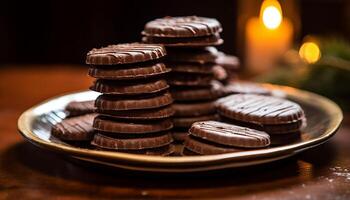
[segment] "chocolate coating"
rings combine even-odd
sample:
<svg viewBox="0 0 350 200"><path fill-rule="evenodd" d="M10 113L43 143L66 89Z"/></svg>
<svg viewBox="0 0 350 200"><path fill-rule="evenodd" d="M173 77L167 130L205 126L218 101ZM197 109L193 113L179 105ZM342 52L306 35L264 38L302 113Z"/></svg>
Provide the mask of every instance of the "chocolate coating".
<svg viewBox="0 0 350 200"><path fill-rule="evenodd" d="M169 72L170 70L162 63L156 63L158 64L142 65L139 66L135 65L134 67L130 68L115 69L111 67L98 68L94 67L90 68L88 73L91 77L110 80L128 80L143 79L161 75Z"/></svg>
<svg viewBox="0 0 350 200"><path fill-rule="evenodd" d="M175 103L171 106L174 108L175 112L174 118L175 117L185 117L198 116L207 115L215 113L215 109L214 102L197 102L195 103Z"/></svg>
<svg viewBox="0 0 350 200"><path fill-rule="evenodd" d="M106 117L102 116L97 116L94 120L93 124L93 128L98 131L113 133L135 134L139 134L154 133L168 130L172 128L173 127L173 123L168 119L156 121L142 122L138 122L120 121L116 119Z"/></svg>
<svg viewBox="0 0 350 200"><path fill-rule="evenodd" d="M241 149L237 148L218 145L206 143L196 139L189 137L185 142L185 148L188 150L197 154L204 155L208 155L219 154L236 152L244 151Z"/></svg>
<svg viewBox="0 0 350 200"><path fill-rule="evenodd" d="M64 119L62 122L58 123L53 126L51 131L52 135L62 140L73 141L82 141L91 140L94 134L94 131L92 126L94 118L97 114L86 114L88 115L83 115L81 116Z"/></svg>
<svg viewBox="0 0 350 200"><path fill-rule="evenodd" d="M219 114L231 119L245 122L265 125L268 124L286 124L304 119L304 113L301 107L297 104L288 100L275 97L266 96L250 94L234 94L217 100L216 105L217 110Z"/></svg>
<svg viewBox="0 0 350 200"><path fill-rule="evenodd" d="M122 64L135 63L158 59L163 57L167 54L163 46L154 44L129 43L125 44L109 45L109 46L97 49L93 49L87 53L86 64L97 65L118 65Z"/></svg>
<svg viewBox="0 0 350 200"><path fill-rule="evenodd" d="M69 113L69 116L78 116L86 114L93 113L95 109L94 102L94 100L90 100L92 101L80 101L82 102L73 101L68 104L67 105L65 108Z"/></svg>
<svg viewBox="0 0 350 200"><path fill-rule="evenodd" d="M167 47L198 47L217 46L223 44L223 39L221 39L219 34L215 34L215 35L206 36L202 37L184 38L176 38L168 37L170 38L160 37L152 37L148 36L142 38L142 42L146 43L155 44L161 44Z"/></svg>
<svg viewBox="0 0 350 200"><path fill-rule="evenodd" d="M119 139L110 137L102 134L97 134L95 135L93 140L91 143L92 145L106 149L123 150L136 150L147 149L165 146L170 144L173 140L170 134L169 133L158 136L139 138Z"/></svg>
<svg viewBox="0 0 350 200"><path fill-rule="evenodd" d="M121 119L125 119L144 120L151 120L162 119L170 117L174 115L175 111L172 106L167 106L165 107L158 108L152 109L139 110L125 111L102 111L98 110L97 112L98 112L103 115L107 116L111 118Z"/></svg>
<svg viewBox="0 0 350 200"><path fill-rule="evenodd" d="M202 17L192 16L186 16L184 17L166 17L154 20L147 23L142 34L147 36L166 37L193 37L213 35L214 34L222 31L221 24L215 19Z"/></svg>
<svg viewBox="0 0 350 200"><path fill-rule="evenodd" d="M173 101L171 96L170 93L166 92L166 93L158 95L153 95L149 97L140 98L138 97L121 98L108 96L106 95L100 95L97 99L96 98L95 105L98 110L107 111L119 111L146 109L157 108L165 106L171 104Z"/></svg>
<svg viewBox="0 0 350 200"><path fill-rule="evenodd" d="M212 142L230 146L238 147L251 148L256 148L265 147L270 144L270 138L268 134L264 132L244 127L216 121L204 121L200 122L197 122L192 125L189 131L191 135L202 138L203 140L207 140Z"/></svg>
<svg viewBox="0 0 350 200"><path fill-rule="evenodd" d="M157 80L143 81L131 81L125 82L115 81L103 80L99 79L95 81L93 85L90 89L104 94L117 95L128 95L147 94L151 94L163 91L169 88L169 86L165 80L161 79Z"/></svg>

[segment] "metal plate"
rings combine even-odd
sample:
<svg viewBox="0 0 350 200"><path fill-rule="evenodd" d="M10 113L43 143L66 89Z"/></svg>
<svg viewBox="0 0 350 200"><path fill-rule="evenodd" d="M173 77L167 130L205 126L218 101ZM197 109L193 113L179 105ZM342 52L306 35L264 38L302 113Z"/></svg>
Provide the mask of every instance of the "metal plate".
<svg viewBox="0 0 350 200"><path fill-rule="evenodd" d="M51 137L50 130L52 125L62 120L67 114L62 110L70 101L82 101L95 99L99 94L91 91L86 91L68 94L50 99L25 111L20 117L18 121L18 127L20 132L27 140L36 145L43 148L58 152L76 159L103 165L134 170L161 172L182 172L205 171L253 165L270 162L288 157L321 144L329 139L337 130L342 120L343 116L339 107L332 101L324 97L308 92L288 87L268 85L269 88L284 93L288 99L292 100L300 104L304 109L308 122L301 135L301 139L291 144L263 149L254 150L216 155L200 156L172 157L166 157L142 155L90 149L75 147Z"/></svg>

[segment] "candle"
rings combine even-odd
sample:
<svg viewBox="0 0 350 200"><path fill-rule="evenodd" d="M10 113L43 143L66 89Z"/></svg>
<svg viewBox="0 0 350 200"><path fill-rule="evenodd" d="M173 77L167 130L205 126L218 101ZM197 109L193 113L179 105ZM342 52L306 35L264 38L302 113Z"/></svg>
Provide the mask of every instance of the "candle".
<svg viewBox="0 0 350 200"><path fill-rule="evenodd" d="M280 4L275 0L265 0L261 7L260 14L259 18L257 17L249 19L246 25L246 34L245 36L246 40L245 53L246 57L245 62L248 69L251 73L256 74L265 72L270 71L279 57L287 51L290 47L292 42L293 34L293 27L291 22L287 18L283 18L282 11Z"/></svg>
<svg viewBox="0 0 350 200"><path fill-rule="evenodd" d="M317 62L320 58L321 56L321 52L317 43L312 41L308 41L303 43L299 50L299 54L302 59L308 63L312 64L313 63Z"/></svg>

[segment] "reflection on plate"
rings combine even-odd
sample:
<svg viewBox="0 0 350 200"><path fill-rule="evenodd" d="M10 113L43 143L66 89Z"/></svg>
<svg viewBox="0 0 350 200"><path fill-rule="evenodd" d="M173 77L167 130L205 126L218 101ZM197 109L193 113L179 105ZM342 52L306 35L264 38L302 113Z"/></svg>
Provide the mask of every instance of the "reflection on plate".
<svg viewBox="0 0 350 200"><path fill-rule="evenodd" d="M270 162L291 156L307 149L312 148L325 142L335 133L341 122L343 117L340 108L333 102L326 98L309 92L303 91L288 87L268 85L269 88L285 93L287 98L292 100L300 104L304 110L309 123L303 130L299 138L288 144L279 146L273 146L269 148L216 155L200 156L172 157L164 157L132 154L99 150L95 150L82 147L76 147L53 138L50 133L51 126L66 117L66 113L62 110L70 101L82 101L95 99L99 93L88 91L73 93L53 98L31 108L23 113L18 121L18 127L21 134L30 142L40 147L58 152L76 159L108 166L136 170L162 172L181 172L204 171L260 164Z"/></svg>

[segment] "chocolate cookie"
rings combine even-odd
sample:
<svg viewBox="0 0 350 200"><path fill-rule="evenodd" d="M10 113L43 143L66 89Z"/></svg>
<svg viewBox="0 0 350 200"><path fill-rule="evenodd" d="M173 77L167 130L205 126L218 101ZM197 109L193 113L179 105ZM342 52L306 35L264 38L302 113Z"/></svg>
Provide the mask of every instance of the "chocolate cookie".
<svg viewBox="0 0 350 200"><path fill-rule="evenodd" d="M173 101L171 95L167 92L159 95L151 95L149 96L145 95L144 98L136 97L119 98L119 97L105 95L101 95L96 99L95 104L96 108L101 111L121 111L145 109L157 108L165 106L171 104Z"/></svg>
<svg viewBox="0 0 350 200"><path fill-rule="evenodd" d="M111 118L106 117L99 115L94 120L93 124L93 128L98 131L106 132L111 133L134 134L142 134L159 132L168 130L172 128L173 124L170 119L167 119L155 121L134 121L132 122L128 121L118 120Z"/></svg>
<svg viewBox="0 0 350 200"><path fill-rule="evenodd" d="M125 111L97 111L101 114L107 116L111 118L121 119L125 119L144 120L154 120L168 118L174 115L175 111L172 106L166 106L164 107L152 109L139 110Z"/></svg>
<svg viewBox="0 0 350 200"><path fill-rule="evenodd" d="M171 73L168 78L167 80L169 85L174 86L192 86L209 87L210 85L211 80L213 80L213 76L211 75L206 75L202 74L200 75L196 75L185 73Z"/></svg>
<svg viewBox="0 0 350 200"><path fill-rule="evenodd" d="M302 108L297 104L288 100L283 99L275 97L266 96L250 94L238 94L232 95L217 100L216 104L217 112L221 115L227 118L238 121L259 126L262 126L263 130L269 133L274 134L281 133L285 133L297 130L301 128L304 120L306 124L306 120Z"/></svg>
<svg viewBox="0 0 350 200"><path fill-rule="evenodd" d="M193 117L174 117L173 120L174 127L184 128L188 128L191 127L192 124L196 122L212 120L217 120L220 118L217 115L213 114L209 115L205 115Z"/></svg>
<svg viewBox="0 0 350 200"><path fill-rule="evenodd" d="M210 87L200 88L192 89L194 88L173 87L170 92L174 100L179 101L188 101L209 100L213 100L224 95L222 91L222 87L223 87L222 83L221 83L217 81L214 80L210 81Z"/></svg>
<svg viewBox="0 0 350 200"><path fill-rule="evenodd" d="M170 68L172 72L188 73L201 74L209 74L213 75L215 71L213 68L217 65L209 64L201 64L183 63L177 63L169 62L166 66Z"/></svg>
<svg viewBox="0 0 350 200"><path fill-rule="evenodd" d="M288 100L275 97L265 96L250 94L237 94L235 95L231 95L217 100L216 105L218 112L224 116L230 118L241 121L260 124L285 124L298 121L304 119L304 113L301 107L297 104Z"/></svg>
<svg viewBox="0 0 350 200"><path fill-rule="evenodd" d="M97 114L88 114L86 115L64 119L62 122L55 124L52 128L51 133L53 136L58 138L62 140L73 141L86 141L91 140L94 134L94 131L92 126L94 118Z"/></svg>
<svg viewBox="0 0 350 200"><path fill-rule="evenodd" d="M270 134L271 135L275 135L284 134L295 133L299 131L306 126L306 119L304 118L300 120L294 122L282 124L261 124L245 122L227 118L228 117L222 116L221 115L221 120L225 122L230 123L241 126L248 127L258 130L264 131Z"/></svg>
<svg viewBox="0 0 350 200"><path fill-rule="evenodd" d="M150 64L146 65L144 64L139 66L137 65L133 65L132 67L126 68L120 68L116 69L111 67L94 67L90 68L88 74L92 77L101 79L114 80L128 80L143 79L147 78L161 75L166 73L170 71L163 63L157 63L155 64Z"/></svg>
<svg viewBox="0 0 350 200"><path fill-rule="evenodd" d="M155 44L162 44L167 47L200 47L213 46L217 46L223 44L223 40L221 39L219 34L215 34L215 35L206 36L189 38L172 38L156 37L146 36L142 38L142 42L146 43Z"/></svg>
<svg viewBox="0 0 350 200"><path fill-rule="evenodd" d="M204 155L208 155L219 154L236 152L243 151L243 150L238 148L225 146L216 144L215 143L205 142L199 139L194 139L193 137L189 137L185 142L185 148L191 152L194 152L195 154Z"/></svg>
<svg viewBox="0 0 350 200"><path fill-rule="evenodd" d="M215 113L215 109L214 102L199 102L195 103L174 103L172 106L175 111L175 113L174 117L183 117L198 116L207 115Z"/></svg>
<svg viewBox="0 0 350 200"><path fill-rule="evenodd" d="M209 46L211 47L197 48L168 48L168 53L167 60L170 62L191 63L204 65L202 64L216 64L216 60L218 59L218 50L214 47Z"/></svg>
<svg viewBox="0 0 350 200"><path fill-rule="evenodd" d="M221 122L213 121L203 121L201 122L197 122L192 125L189 131L192 136L198 137L211 142L229 146L248 148L259 148L268 146L270 143L270 138L268 134L264 132L244 127L234 125Z"/></svg>
<svg viewBox="0 0 350 200"><path fill-rule="evenodd" d="M227 94L225 95L234 94L252 94L267 95L271 95L271 91L260 84L255 83L251 82L239 81L235 81L235 82L225 85L222 89L223 93Z"/></svg>
<svg viewBox="0 0 350 200"><path fill-rule="evenodd" d="M218 52L215 62L218 65L222 66L230 71L234 71L238 69L240 64L239 60L236 56L228 55L222 52Z"/></svg>
<svg viewBox="0 0 350 200"><path fill-rule="evenodd" d="M221 24L215 19L202 17L192 16L188 16L184 17L166 17L154 20L147 23L142 34L147 36L162 37L172 38L175 37L192 37L207 36L215 34L221 32L222 30Z"/></svg>
<svg viewBox="0 0 350 200"><path fill-rule="evenodd" d="M156 93L162 91L163 91L169 88L169 86L166 81L162 79L139 81L127 81L129 82L121 81L115 81L103 80L99 79L95 81L93 85L90 89L104 94L115 95L129 95L150 94Z"/></svg>
<svg viewBox="0 0 350 200"><path fill-rule="evenodd" d="M69 116L77 116L86 114L91 113L93 113L95 109L94 102L94 100L90 100L92 101L83 101L79 102L77 101L73 101L67 104L68 105L64 108L69 112Z"/></svg>
<svg viewBox="0 0 350 200"><path fill-rule="evenodd" d="M173 140L170 134L168 132L167 134L163 134L158 136L145 137L139 138L115 138L100 134L96 134L93 139L91 143L93 145L104 149L119 150L133 150L150 149L165 146L170 144Z"/></svg>
<svg viewBox="0 0 350 200"><path fill-rule="evenodd" d="M293 122L284 124L272 125L268 125L266 124L261 126L263 127L262 130L264 130L269 133L272 134L276 135L277 134L283 134L294 133L299 131L304 127L306 126L306 120L304 117L303 119Z"/></svg>
<svg viewBox="0 0 350 200"><path fill-rule="evenodd" d="M86 64L97 65L116 65L134 63L143 62L158 59L163 57L166 55L166 51L162 45L150 44L132 43L125 44L109 45L109 46L97 49L92 49L87 55L86 60Z"/></svg>

